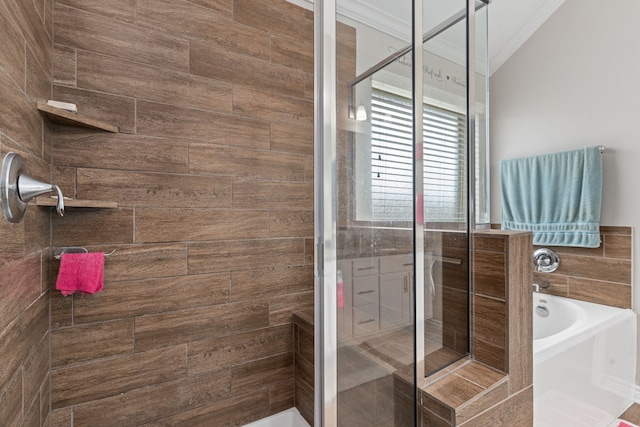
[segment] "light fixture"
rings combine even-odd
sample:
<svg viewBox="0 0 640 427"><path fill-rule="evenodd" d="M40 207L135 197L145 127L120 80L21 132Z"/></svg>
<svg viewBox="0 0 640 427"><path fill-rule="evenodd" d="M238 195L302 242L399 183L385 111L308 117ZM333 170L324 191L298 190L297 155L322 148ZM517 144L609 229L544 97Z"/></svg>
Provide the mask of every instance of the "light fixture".
<svg viewBox="0 0 640 427"><path fill-rule="evenodd" d="M356 111L356 120L359 121L366 121L367 119L367 112L365 107L363 104L359 104Z"/></svg>

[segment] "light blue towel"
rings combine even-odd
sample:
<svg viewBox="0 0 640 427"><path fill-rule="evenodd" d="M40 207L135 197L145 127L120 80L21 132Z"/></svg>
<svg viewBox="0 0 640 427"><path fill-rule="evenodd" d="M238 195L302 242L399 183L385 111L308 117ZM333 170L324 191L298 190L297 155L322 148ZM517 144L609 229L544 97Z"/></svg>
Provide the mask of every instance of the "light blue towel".
<svg viewBox="0 0 640 427"><path fill-rule="evenodd" d="M504 160L500 162L502 189L502 228L506 230L529 230L533 232L533 243L537 245L560 246L598 247L600 243L599 227L601 208L602 180L602 156L597 146L582 149L510 160Z"/></svg>

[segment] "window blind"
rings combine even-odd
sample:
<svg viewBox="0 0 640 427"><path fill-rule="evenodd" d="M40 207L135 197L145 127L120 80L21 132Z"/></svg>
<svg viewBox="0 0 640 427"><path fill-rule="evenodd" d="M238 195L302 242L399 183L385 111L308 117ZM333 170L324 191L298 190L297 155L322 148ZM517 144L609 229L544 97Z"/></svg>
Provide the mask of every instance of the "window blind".
<svg viewBox="0 0 640 427"><path fill-rule="evenodd" d="M412 220L413 169L412 130L412 107L411 100L386 92L374 90L372 94L371 121L372 132L371 151L372 178L371 182L372 220ZM426 222L466 222L465 170L466 160L466 119L461 114L425 104L423 108L424 174L424 209Z"/></svg>

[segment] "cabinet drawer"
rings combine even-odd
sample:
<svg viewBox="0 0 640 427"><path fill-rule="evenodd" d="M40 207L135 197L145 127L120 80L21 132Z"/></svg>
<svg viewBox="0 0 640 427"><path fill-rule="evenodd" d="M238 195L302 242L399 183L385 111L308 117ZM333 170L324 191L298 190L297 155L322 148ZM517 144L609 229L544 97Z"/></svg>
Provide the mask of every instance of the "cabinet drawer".
<svg viewBox="0 0 640 427"><path fill-rule="evenodd" d="M379 328L379 323L378 304L370 304L362 306L353 309L353 335L356 336L377 331Z"/></svg>
<svg viewBox="0 0 640 427"><path fill-rule="evenodd" d="M413 254L402 254L400 255L394 255L381 257L379 263L379 270L381 274L393 272L409 271L413 271L414 261Z"/></svg>
<svg viewBox="0 0 640 427"><path fill-rule="evenodd" d="M378 275L378 258L362 258L360 259L353 260L353 266L352 273L353 277L363 276L370 275Z"/></svg>
<svg viewBox="0 0 640 427"><path fill-rule="evenodd" d="M352 282L353 284L353 305L354 307L373 303L378 304L379 298L379 293L378 276L367 276L365 277L355 277Z"/></svg>

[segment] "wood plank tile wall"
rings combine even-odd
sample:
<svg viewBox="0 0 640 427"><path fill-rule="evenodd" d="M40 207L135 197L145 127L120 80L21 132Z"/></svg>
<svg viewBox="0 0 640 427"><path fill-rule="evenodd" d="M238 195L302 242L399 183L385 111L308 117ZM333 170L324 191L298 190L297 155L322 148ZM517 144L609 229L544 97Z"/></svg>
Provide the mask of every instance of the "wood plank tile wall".
<svg viewBox="0 0 640 427"><path fill-rule="evenodd" d="M50 211L30 205L23 221L18 224L10 224L0 217L0 423L4 426L49 426L49 353L50 349L49 308ZM41 180L51 180L51 130L35 108L36 100L51 98L52 20L52 1L0 0L0 39L2 43L0 50L0 157L12 151L21 155L26 161L29 174Z"/></svg>
<svg viewBox="0 0 640 427"><path fill-rule="evenodd" d="M283 0L164 0L56 0L54 10L53 95L58 100L76 103L83 114L116 124L122 133L114 134L56 127L53 148L54 177L65 184L65 191L79 198L117 200L118 209L70 209L64 218L53 218L52 246L81 245L92 251L118 251L105 261L105 288L99 295L64 297L54 291L51 296L52 426L61 427L105 425L239 425L294 406L294 357L291 313L313 305L313 150L313 14Z"/></svg>

